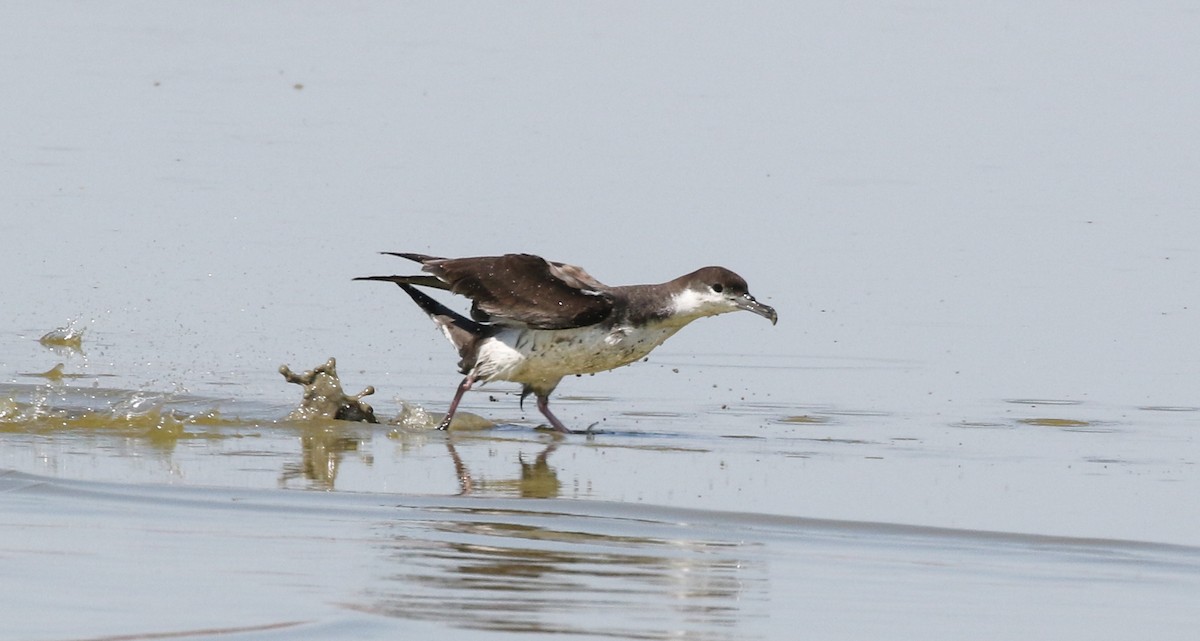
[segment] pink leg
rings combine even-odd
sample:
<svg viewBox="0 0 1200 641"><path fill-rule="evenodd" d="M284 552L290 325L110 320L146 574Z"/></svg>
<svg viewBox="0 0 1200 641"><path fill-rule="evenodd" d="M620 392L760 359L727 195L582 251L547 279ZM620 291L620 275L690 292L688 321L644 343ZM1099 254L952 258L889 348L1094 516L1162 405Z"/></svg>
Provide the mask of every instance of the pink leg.
<svg viewBox="0 0 1200 641"><path fill-rule="evenodd" d="M572 433L572 431L565 427L561 421L551 412L548 406L548 395L537 394L537 407L542 414L547 418L552 426L560 433Z"/></svg>
<svg viewBox="0 0 1200 641"><path fill-rule="evenodd" d="M459 404L465 392L469 390L473 384L474 380L472 375L468 374L459 385L455 395L444 418L437 428L439 430L447 430L457 410Z"/></svg>

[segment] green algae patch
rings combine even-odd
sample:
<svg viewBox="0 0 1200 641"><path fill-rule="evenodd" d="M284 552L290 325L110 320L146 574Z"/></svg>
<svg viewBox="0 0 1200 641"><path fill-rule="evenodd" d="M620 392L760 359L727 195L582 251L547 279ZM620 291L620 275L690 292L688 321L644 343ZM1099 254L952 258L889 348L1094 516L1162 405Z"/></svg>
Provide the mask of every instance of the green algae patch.
<svg viewBox="0 0 1200 641"><path fill-rule="evenodd" d="M779 419L779 423L792 424L825 424L830 422L830 418L826 417L809 415L796 415L792 416L789 416Z"/></svg>
<svg viewBox="0 0 1200 641"><path fill-rule="evenodd" d="M1073 419L1049 418L1027 418L1025 419L1018 419L1019 423L1035 426L1069 428L1090 426L1091 422Z"/></svg>

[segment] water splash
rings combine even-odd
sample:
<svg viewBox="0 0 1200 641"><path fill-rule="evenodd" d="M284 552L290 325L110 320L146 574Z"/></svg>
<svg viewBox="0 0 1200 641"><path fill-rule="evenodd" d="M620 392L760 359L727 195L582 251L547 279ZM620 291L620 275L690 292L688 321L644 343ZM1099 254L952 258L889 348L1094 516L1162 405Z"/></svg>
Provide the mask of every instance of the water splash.
<svg viewBox="0 0 1200 641"><path fill-rule="evenodd" d="M0 397L0 432L25 433L88 432L147 439L158 444L171 445L179 439L192 438L210 439L224 437L215 427L244 425L241 421L224 419L217 409L187 411L174 406L181 402L176 394L138 391L125 393L117 402L106 406L85 408L56 406L51 400L51 393L60 394L51 386L42 386L33 390L25 402L12 397Z"/></svg>
<svg viewBox="0 0 1200 641"><path fill-rule="evenodd" d="M60 327L50 331L40 337L39 341L43 346L52 347L65 347L77 351L81 351L83 336L86 328L78 327L78 320L70 320L66 326Z"/></svg>
<svg viewBox="0 0 1200 641"><path fill-rule="evenodd" d="M420 405L400 400L401 409L399 414L387 423L403 428L415 430L431 430L436 428L441 422L445 415L438 412L430 412ZM455 414L449 427L450 431L474 431L491 429L497 426L495 422L476 414L461 410Z"/></svg>
<svg viewBox="0 0 1200 641"><path fill-rule="evenodd" d="M368 386L357 395L345 395L336 370L336 358L331 357L323 364L297 375L286 364L280 366L279 371L287 382L301 385L304 389L303 399L300 406L289 414L288 420L333 419L360 422L377 423L373 408L362 400L363 397L374 394L374 386Z"/></svg>

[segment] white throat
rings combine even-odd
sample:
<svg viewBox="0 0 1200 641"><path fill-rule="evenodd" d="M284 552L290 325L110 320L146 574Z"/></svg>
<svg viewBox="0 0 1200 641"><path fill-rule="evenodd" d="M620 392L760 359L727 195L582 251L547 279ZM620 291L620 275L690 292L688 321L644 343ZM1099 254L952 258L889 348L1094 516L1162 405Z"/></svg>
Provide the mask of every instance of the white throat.
<svg viewBox="0 0 1200 641"><path fill-rule="evenodd" d="M707 289L703 290L697 290L689 288L673 296L672 301L672 318L667 322L676 323L681 325L703 317L716 315L732 311L735 309L724 295Z"/></svg>

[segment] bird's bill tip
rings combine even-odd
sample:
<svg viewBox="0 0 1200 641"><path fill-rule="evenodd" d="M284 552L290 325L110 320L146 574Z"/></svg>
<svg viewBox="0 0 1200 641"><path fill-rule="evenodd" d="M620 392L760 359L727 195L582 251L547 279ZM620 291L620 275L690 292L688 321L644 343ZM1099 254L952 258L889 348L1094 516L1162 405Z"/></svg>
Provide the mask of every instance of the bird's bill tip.
<svg viewBox="0 0 1200 641"><path fill-rule="evenodd" d="M742 309L759 315L771 321L772 325L776 325L778 318L776 310L770 306L763 304L748 295L739 301L738 306Z"/></svg>

